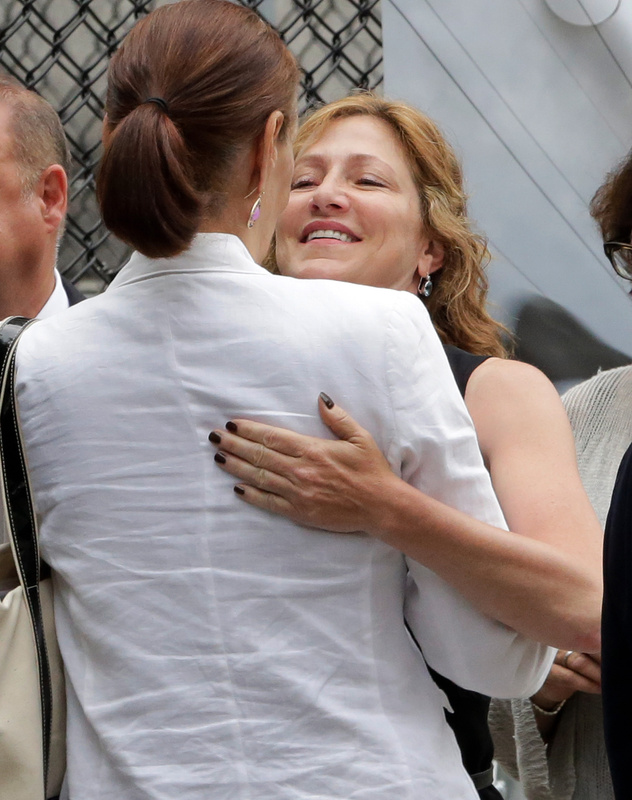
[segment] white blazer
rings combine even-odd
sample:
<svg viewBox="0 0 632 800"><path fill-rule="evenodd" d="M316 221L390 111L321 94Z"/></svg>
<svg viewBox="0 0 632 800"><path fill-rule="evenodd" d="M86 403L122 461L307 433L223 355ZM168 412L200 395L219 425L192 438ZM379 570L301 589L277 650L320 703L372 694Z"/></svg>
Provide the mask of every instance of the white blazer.
<svg viewBox="0 0 632 800"><path fill-rule="evenodd" d="M251 417L317 435L328 434L317 413L317 393L324 390L372 432L397 473L432 496L499 526L504 524L467 414L423 305L411 294L325 281L303 281L271 275L255 264L240 240L227 234L200 234L182 257L153 260L135 254L105 294L30 328L21 339L18 356L18 400L41 528L42 554L55 570L57 627L68 676L68 774L64 796L77 800L310 800L454 800L477 797L444 717L443 699L404 627L404 603L428 664L463 686L496 696L529 695L540 687L554 654L481 615L433 573L366 535L340 535L304 528L246 505L233 493L233 480L216 467L207 433L234 416ZM407 566L412 580L407 599Z"/></svg>

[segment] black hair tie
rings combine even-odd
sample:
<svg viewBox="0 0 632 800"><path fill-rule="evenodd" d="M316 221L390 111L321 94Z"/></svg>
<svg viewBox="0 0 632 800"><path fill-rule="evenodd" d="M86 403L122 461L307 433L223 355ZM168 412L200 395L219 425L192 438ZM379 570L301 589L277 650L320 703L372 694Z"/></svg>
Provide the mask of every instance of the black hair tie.
<svg viewBox="0 0 632 800"><path fill-rule="evenodd" d="M149 97L140 104L153 103L159 106L165 113L169 114L169 107L167 103L163 98L159 97Z"/></svg>

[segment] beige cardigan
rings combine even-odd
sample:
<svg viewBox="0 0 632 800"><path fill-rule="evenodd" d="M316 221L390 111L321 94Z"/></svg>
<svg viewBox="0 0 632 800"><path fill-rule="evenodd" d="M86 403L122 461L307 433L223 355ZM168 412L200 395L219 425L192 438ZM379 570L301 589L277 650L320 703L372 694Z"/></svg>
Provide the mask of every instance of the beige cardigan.
<svg viewBox="0 0 632 800"><path fill-rule="evenodd" d="M548 754L537 729L531 703L524 700L503 701L493 700L490 712L490 722L496 750L496 758L510 774L520 780L527 800L613 800L614 796L610 779L604 742L601 697L578 693L564 707ZM632 365L602 372L569 390L562 398L575 435L579 470L587 493L603 528L606 519L612 491L620 461L632 439Z"/></svg>

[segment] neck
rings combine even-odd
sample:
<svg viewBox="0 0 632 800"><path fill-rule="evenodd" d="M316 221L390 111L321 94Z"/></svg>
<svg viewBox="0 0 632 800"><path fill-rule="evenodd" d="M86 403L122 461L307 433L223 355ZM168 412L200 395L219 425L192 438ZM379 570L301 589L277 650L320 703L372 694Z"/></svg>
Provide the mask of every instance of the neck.
<svg viewBox="0 0 632 800"><path fill-rule="evenodd" d="M3 276L0 282L0 319L15 315L33 318L41 311L52 294L55 286L55 278L53 270L49 269L44 273L40 271L26 277L17 275Z"/></svg>
<svg viewBox="0 0 632 800"><path fill-rule="evenodd" d="M249 228L244 220L248 216L243 214L243 207L235 213L227 212L217 217L204 220L199 230L201 232L228 233L237 236L245 245L255 262L260 263L265 257L269 246L269 242L263 230L263 225L257 223L253 228Z"/></svg>

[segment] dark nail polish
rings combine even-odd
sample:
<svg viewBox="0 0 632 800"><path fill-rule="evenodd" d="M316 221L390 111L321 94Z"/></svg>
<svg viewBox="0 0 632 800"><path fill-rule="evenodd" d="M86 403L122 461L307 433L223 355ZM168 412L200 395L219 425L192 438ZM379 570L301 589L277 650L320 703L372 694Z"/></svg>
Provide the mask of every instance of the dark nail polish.
<svg viewBox="0 0 632 800"><path fill-rule="evenodd" d="M214 459L217 463L221 464L225 464L226 463L226 459L224 455L220 452L219 452L215 454Z"/></svg>
<svg viewBox="0 0 632 800"><path fill-rule="evenodd" d="M221 437L217 432L213 431L208 436L209 441L213 443L213 444L217 444L221 443Z"/></svg>
<svg viewBox="0 0 632 800"><path fill-rule="evenodd" d="M328 409L332 409L334 407L334 403L332 399L325 393L321 391L320 396L320 397Z"/></svg>
<svg viewBox="0 0 632 800"><path fill-rule="evenodd" d="M243 487L237 485L235 486L234 487L234 492L239 495L244 495L245 493L245 491Z"/></svg>
<svg viewBox="0 0 632 800"><path fill-rule="evenodd" d="M237 426L234 422L230 421L228 422L227 422L225 426L228 431L232 433L236 433L237 431Z"/></svg>

